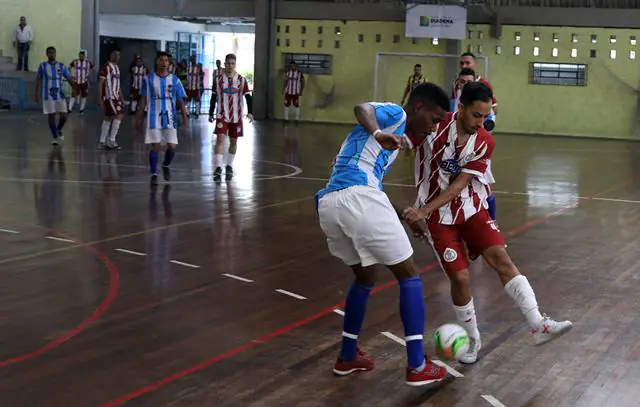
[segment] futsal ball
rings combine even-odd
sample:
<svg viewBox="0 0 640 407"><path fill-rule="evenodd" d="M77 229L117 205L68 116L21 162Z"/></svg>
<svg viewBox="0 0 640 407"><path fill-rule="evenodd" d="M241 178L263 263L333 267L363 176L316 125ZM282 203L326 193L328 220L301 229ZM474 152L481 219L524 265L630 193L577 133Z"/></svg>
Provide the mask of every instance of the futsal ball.
<svg viewBox="0 0 640 407"><path fill-rule="evenodd" d="M446 360L459 360L468 350L470 343L469 337L467 332L461 325L450 323L441 326L435 331L433 339L436 353L439 358Z"/></svg>

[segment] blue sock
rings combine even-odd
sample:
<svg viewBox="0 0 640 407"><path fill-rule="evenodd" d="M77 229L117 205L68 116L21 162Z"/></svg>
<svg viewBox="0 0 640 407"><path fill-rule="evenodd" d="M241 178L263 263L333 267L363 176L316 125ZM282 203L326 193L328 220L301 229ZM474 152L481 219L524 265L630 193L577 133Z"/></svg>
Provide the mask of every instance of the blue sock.
<svg viewBox="0 0 640 407"><path fill-rule="evenodd" d="M58 123L57 128L58 132L60 132L64 126L67 120L67 118L65 117L60 117Z"/></svg>
<svg viewBox="0 0 640 407"><path fill-rule="evenodd" d="M165 167L169 167L174 157L175 153L176 152L172 149L167 149L165 152L164 156L164 160L162 165Z"/></svg>
<svg viewBox="0 0 640 407"><path fill-rule="evenodd" d="M50 131L51 131L53 138L57 138L58 136L58 129L55 123L56 122L49 122Z"/></svg>
<svg viewBox="0 0 640 407"><path fill-rule="evenodd" d="M158 153L156 150L150 150L149 155L149 160L150 170L151 174L157 174Z"/></svg>
<svg viewBox="0 0 640 407"><path fill-rule="evenodd" d="M492 220L496 221L496 201L495 194L492 193L488 198L487 200L488 206L488 211L490 216Z"/></svg>
<svg viewBox="0 0 640 407"><path fill-rule="evenodd" d="M339 356L343 360L351 360L356 357L358 340L356 339L360 333L365 314L368 297L371 291L372 287L362 285L357 283L353 283L349 291L346 301L341 351ZM354 336L350 338L345 335Z"/></svg>
<svg viewBox="0 0 640 407"><path fill-rule="evenodd" d="M422 282L419 277L413 277L400 281L400 311L401 317L404 327L408 361L409 368L416 369L422 367L425 361L425 356L423 346L423 341L425 318L425 307L423 299Z"/></svg>

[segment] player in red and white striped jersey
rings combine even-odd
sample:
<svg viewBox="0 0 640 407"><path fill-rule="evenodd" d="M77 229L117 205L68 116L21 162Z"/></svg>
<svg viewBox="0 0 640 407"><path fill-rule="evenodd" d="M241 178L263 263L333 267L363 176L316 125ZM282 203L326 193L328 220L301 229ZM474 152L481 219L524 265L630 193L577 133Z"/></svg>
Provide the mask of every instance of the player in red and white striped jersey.
<svg viewBox="0 0 640 407"><path fill-rule="evenodd" d="M288 69L285 74L283 92L284 90L284 103L285 107L284 112L284 116L285 120L289 120L289 107L293 104L296 110L296 120L300 121L300 104L299 100L303 93L305 85L305 79L303 74L299 69L295 61L291 61Z"/></svg>
<svg viewBox="0 0 640 407"><path fill-rule="evenodd" d="M216 63L216 68L213 73L213 80L214 86L213 86L215 89L215 83L217 83L217 79L219 76L220 75L224 73L224 68L223 70L221 62L220 60L216 60L215 65Z"/></svg>
<svg viewBox="0 0 640 407"><path fill-rule="evenodd" d="M120 50L116 48L111 51L109 61L103 65L100 71L99 88L99 99L100 107L104 113L99 145L102 148L121 150L116 140L120 125L123 118L124 100L121 88L121 74L118 64L120 60Z"/></svg>
<svg viewBox="0 0 640 407"><path fill-rule="evenodd" d="M196 56L192 55L190 58L190 62L187 68L187 87L186 85L187 102L185 107L188 111L191 102L193 99L195 106L195 118L199 118L201 103L200 85L202 74L202 66L196 62Z"/></svg>
<svg viewBox="0 0 640 407"><path fill-rule="evenodd" d="M483 176L494 149L494 139L484 128L484 121L491 112L492 91L481 82L472 82L463 87L457 112L447 114L436 130L417 149L415 178L418 191L418 208L405 209L404 218L416 231L426 218L428 233L427 237L451 283L451 294L458 322L468 331L471 341L468 352L459 360L464 363L476 363L481 343L469 281L469 260L464 245L473 253L482 254L488 264L496 271L504 286L505 292L515 301L531 328L536 345L541 345L569 331L572 325L570 321L559 322L542 315L539 310L535 294L526 277L522 276L505 249L503 237L487 211L488 188Z"/></svg>
<svg viewBox="0 0 640 407"><path fill-rule="evenodd" d="M236 72L236 55L228 54L225 59L225 72L218 76L214 84L210 104L209 121L213 123L216 103L219 107L215 116L215 132L217 136L215 148L215 162L214 181L221 180L225 136L229 136L230 142L225 170L226 179L230 180L233 175L233 162L237 149L237 138L243 136L243 95L246 101L249 121L253 121L252 108L252 97L246 79Z"/></svg>
<svg viewBox="0 0 640 407"><path fill-rule="evenodd" d="M69 103L69 112L73 112L74 103L76 102L80 104L80 113L83 114L86 104L86 100L88 95L89 85L89 76L94 70L94 64L90 61L86 59L86 50L80 50L78 58L72 61L69 66L72 71L72 76L74 81L72 85L72 96Z"/></svg>
<svg viewBox="0 0 640 407"><path fill-rule="evenodd" d="M148 74L148 70L144 64L142 58L138 56L135 61L134 65L130 69L131 78L130 97L130 111L132 115L137 111L137 107L140 99L140 95L144 80L144 79Z"/></svg>

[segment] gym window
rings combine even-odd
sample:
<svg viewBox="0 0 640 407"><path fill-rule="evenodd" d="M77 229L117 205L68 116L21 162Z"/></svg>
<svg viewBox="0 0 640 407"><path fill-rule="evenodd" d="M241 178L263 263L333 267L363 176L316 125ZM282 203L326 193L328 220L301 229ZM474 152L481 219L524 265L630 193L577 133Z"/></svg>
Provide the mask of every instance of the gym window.
<svg viewBox="0 0 640 407"><path fill-rule="evenodd" d="M586 76L587 66L583 64L570 64L548 63L541 63L535 62L530 64L531 77L530 81L532 84L551 85L574 86L586 86Z"/></svg>
<svg viewBox="0 0 640 407"><path fill-rule="evenodd" d="M299 69L302 73L316 75L332 75L332 56L324 54L287 53L284 53L284 66L288 66L290 61L295 61Z"/></svg>

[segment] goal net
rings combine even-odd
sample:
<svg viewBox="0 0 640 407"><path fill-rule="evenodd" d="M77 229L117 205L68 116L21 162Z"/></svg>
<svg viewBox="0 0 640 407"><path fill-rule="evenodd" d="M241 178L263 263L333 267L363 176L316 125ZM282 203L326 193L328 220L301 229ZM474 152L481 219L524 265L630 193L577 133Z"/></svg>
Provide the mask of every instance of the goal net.
<svg viewBox="0 0 640 407"><path fill-rule="evenodd" d="M459 72L459 55L447 54L394 53L386 52L378 52L376 56L374 74L374 100L380 102L391 102L400 103L407 83L408 77L413 74L414 66L418 64L422 65L422 73L426 80L442 87L445 91L450 92L452 84ZM488 56L477 56L477 74L488 78L489 66Z"/></svg>

